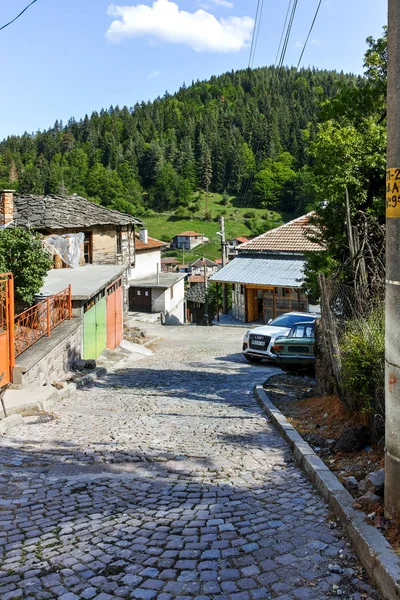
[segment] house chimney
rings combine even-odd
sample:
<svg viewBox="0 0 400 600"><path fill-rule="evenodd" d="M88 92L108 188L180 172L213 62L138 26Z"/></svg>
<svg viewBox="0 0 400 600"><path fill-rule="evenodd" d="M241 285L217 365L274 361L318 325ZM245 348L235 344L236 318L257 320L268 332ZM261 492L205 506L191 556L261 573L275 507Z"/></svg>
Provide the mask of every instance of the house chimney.
<svg viewBox="0 0 400 600"><path fill-rule="evenodd" d="M147 244L148 242L148 230L146 229L140 229L139 236L140 240L144 243Z"/></svg>
<svg viewBox="0 0 400 600"><path fill-rule="evenodd" d="M14 221L14 190L8 190L2 189L0 192L0 226L6 226Z"/></svg>

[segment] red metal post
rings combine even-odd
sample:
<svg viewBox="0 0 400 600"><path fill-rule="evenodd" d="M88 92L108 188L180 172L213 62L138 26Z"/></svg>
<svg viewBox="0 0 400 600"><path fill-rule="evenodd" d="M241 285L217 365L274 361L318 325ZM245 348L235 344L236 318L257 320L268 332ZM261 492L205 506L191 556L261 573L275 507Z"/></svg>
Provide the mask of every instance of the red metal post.
<svg viewBox="0 0 400 600"><path fill-rule="evenodd" d="M7 317L9 321L8 325L9 327L9 331L10 365L10 369L11 381L13 374L13 369L15 365L15 341L14 336L15 332L14 313L14 282L13 275L9 274L8 277L7 294L8 292L8 315Z"/></svg>
<svg viewBox="0 0 400 600"><path fill-rule="evenodd" d="M47 337L50 337L51 331L51 316L50 297L48 297L46 301L47 323Z"/></svg>
<svg viewBox="0 0 400 600"><path fill-rule="evenodd" d="M68 287L68 306L69 318L71 321L72 317L72 286L71 283Z"/></svg>

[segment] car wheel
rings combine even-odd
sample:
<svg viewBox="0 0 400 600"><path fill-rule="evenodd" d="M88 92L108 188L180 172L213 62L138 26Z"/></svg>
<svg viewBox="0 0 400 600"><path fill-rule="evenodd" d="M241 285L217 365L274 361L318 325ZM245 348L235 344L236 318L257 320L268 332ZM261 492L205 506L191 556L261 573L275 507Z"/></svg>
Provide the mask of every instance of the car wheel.
<svg viewBox="0 0 400 600"><path fill-rule="evenodd" d="M244 354L245 359L249 362L252 363L257 363L262 361L262 359L261 357L257 357L252 355Z"/></svg>

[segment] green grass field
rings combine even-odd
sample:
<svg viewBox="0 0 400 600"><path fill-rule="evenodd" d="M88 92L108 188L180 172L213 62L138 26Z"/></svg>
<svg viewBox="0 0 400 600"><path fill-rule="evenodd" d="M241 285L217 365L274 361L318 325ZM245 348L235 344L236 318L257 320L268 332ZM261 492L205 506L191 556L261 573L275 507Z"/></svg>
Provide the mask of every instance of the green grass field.
<svg viewBox="0 0 400 600"><path fill-rule="evenodd" d="M224 215L225 221L226 240L230 240L240 236L251 237L281 224L289 218L283 219L279 213L258 208L240 206L242 202L237 198L231 197L229 205L225 206L221 203L223 195L217 194L209 194L208 202L205 198L198 203L198 207L189 218L177 218L173 212L148 216L143 218L145 224L149 231L150 236L169 242L173 236L188 230L199 232L209 238L211 242L197 247L191 252L185 252L184 259L186 263L194 260L200 256L206 257L213 260L221 256L221 240L217 233L220 229L219 218ZM183 260L183 251L167 251L164 256L175 256ZM208 212L208 221L204 218Z"/></svg>

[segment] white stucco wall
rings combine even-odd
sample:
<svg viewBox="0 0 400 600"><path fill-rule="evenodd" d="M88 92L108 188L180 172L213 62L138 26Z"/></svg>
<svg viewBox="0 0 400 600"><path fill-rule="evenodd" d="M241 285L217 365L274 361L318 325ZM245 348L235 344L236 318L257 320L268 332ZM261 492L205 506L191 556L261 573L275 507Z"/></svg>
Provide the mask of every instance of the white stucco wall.
<svg viewBox="0 0 400 600"><path fill-rule="evenodd" d="M162 312L165 317L165 325L179 325L184 323L185 310L184 309L184 280L182 280L173 286L173 298L171 298L171 288L164 290L153 288L152 291L152 312Z"/></svg>
<svg viewBox="0 0 400 600"><path fill-rule="evenodd" d="M161 272L161 249L155 249L153 250L147 250L144 252L137 251L135 257L135 267L130 269L129 277L130 279L134 278L136 279L150 275L156 274L157 270L157 263L159 266L159 271Z"/></svg>

